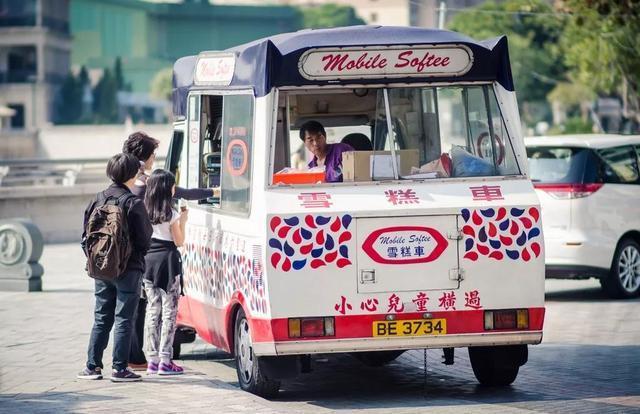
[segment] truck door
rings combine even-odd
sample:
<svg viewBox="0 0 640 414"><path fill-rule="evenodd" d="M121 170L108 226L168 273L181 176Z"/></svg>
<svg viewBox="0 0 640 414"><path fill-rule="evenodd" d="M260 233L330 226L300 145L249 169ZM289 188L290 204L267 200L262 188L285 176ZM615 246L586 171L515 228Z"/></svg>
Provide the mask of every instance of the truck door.
<svg viewBox="0 0 640 414"><path fill-rule="evenodd" d="M427 290L458 289L460 284L458 232L456 215L425 216L362 218L356 220L358 250L357 263L358 293L376 293Z"/></svg>

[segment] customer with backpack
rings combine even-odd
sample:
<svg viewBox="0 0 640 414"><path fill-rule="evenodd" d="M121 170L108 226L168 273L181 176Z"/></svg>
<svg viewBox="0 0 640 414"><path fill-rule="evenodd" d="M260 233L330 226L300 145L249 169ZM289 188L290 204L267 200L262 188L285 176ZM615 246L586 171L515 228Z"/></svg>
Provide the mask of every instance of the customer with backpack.
<svg viewBox="0 0 640 414"><path fill-rule="evenodd" d="M94 323L89 342L88 357L85 368L76 376L81 379L101 380L103 367L102 358L108 342L111 329L115 323L111 381L116 382L140 381L141 377L128 369L128 364L133 320L140 295L141 279L144 268L144 257L149 247L152 231L148 215L141 200L131 193L139 168L139 161L134 156L127 154L117 154L109 160L106 171L112 183L107 189L97 194L85 211L82 241L83 250L87 256L87 270L89 275L95 279L95 300Z"/></svg>
<svg viewBox="0 0 640 414"><path fill-rule="evenodd" d="M143 132L139 131L131 134L125 141L123 145L123 153L133 154L140 161L141 167L141 173L138 177L132 190L135 195L143 199L145 194L148 176L145 172L153 168L157 149L159 145L159 141ZM136 369L147 369L147 363L143 350L144 325L146 305L147 303L145 298L141 297L138 307L132 339L129 359L131 368ZM176 187L174 198L182 198L186 200L198 200L219 195L219 188L202 188L188 189Z"/></svg>
<svg viewBox="0 0 640 414"><path fill-rule="evenodd" d="M144 201L153 229L151 246L145 258L146 265L143 282L148 304L147 304L145 324L145 348L148 365L147 374L174 375L183 374L183 368L175 364L172 360L173 342L176 329L176 320L179 297L182 291L182 266L181 255L177 248L183 245L185 236L185 229L188 213L184 208L179 214L172 206L172 199L175 192L175 178L173 174L161 169L156 169L147 180L147 189Z"/></svg>

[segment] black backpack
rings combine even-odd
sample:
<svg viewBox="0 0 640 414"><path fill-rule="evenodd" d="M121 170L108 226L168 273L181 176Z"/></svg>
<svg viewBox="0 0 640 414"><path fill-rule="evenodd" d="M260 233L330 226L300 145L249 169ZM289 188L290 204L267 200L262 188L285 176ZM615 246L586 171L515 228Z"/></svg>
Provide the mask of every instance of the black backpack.
<svg viewBox="0 0 640 414"><path fill-rule="evenodd" d="M114 281L124 273L132 250L127 216L128 210L126 205L135 195L128 193L118 197L105 197L104 193L99 193L94 208L91 213L85 229L85 238L82 243L87 259L86 269L89 276L93 278L108 281Z"/></svg>

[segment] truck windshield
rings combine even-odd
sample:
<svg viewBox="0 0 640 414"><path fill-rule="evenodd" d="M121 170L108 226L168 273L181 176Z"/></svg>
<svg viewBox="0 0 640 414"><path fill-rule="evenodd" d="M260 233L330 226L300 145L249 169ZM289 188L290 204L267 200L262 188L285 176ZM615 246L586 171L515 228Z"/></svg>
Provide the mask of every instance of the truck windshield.
<svg viewBox="0 0 640 414"><path fill-rule="evenodd" d="M280 98L279 125L288 126L278 133L275 152L273 184L307 184L323 182L359 182L389 180L419 180L454 177L512 175L520 174L509 135L493 90L489 85L468 86L420 87L411 88L295 91L283 93Z"/></svg>

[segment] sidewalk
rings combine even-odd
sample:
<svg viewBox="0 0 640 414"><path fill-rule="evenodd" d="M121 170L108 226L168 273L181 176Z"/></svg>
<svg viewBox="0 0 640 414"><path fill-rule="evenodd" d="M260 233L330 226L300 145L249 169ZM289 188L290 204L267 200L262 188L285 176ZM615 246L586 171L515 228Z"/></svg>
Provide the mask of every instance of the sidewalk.
<svg viewBox="0 0 640 414"><path fill-rule="evenodd" d="M201 341L183 345L181 363L186 369L186 374L178 377L162 378L144 376L143 382L118 384L106 380L86 381L76 379L75 375L84 366L89 334L92 324L93 296L92 280L84 275L84 258L77 244L46 245L42 261L45 269L41 293L0 293L0 414L9 413L114 412L157 413L292 413L365 412L372 414L477 413L481 414L546 412L563 413L640 413L640 299L622 301L612 300L603 295L596 281L547 281L544 343L529 348L529 360L512 386L499 389L477 386L465 349L456 350L456 363L452 366L441 365L442 350L428 349L427 377L423 350L409 351L384 368L369 368L348 355L319 356L313 360L313 371L285 382L277 400L267 401L238 389L234 364L228 355ZM105 367L110 368L110 346L105 353Z"/></svg>
<svg viewBox="0 0 640 414"><path fill-rule="evenodd" d="M86 360L86 352L93 313L93 282L83 273L84 261L78 245L46 245L41 262L46 270L43 279L43 292L35 293L0 292L0 319L3 333L0 337L0 412L32 413L51 412L177 412L206 412L215 407L216 413L253 412L269 413L278 411L268 407L269 402L242 391L222 381L205 375L192 367L198 365L198 355L210 357L218 351L201 343L184 347L184 353L194 360L185 362L186 375L177 377L163 378L143 377L142 383L116 384L108 380L86 381L76 379L75 375L83 366ZM105 353L105 372L109 372L111 364L111 342ZM221 359L226 355L219 352Z"/></svg>

